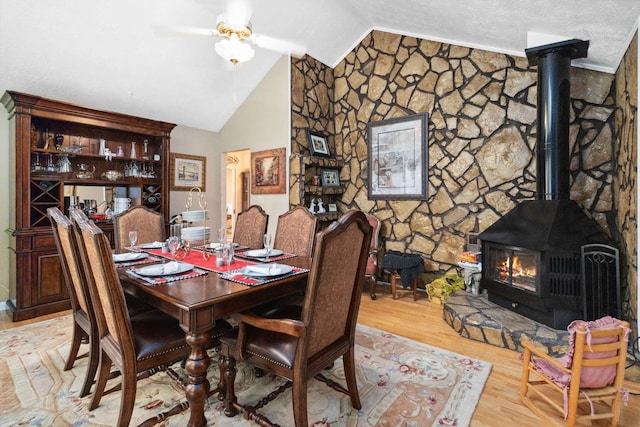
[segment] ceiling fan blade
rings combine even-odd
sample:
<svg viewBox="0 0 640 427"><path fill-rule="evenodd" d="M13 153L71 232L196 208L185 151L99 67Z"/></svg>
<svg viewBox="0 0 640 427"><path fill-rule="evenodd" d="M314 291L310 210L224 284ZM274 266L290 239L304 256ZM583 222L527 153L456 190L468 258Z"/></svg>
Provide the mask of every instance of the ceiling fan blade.
<svg viewBox="0 0 640 427"><path fill-rule="evenodd" d="M213 28L201 28L197 27L177 26L172 26L154 25L153 28L154 32L161 34L173 35L196 36L204 36L217 37L219 34L218 30Z"/></svg>
<svg viewBox="0 0 640 427"><path fill-rule="evenodd" d="M302 57L306 52L306 47L295 43L263 35L258 35L254 33L250 38L251 42L257 46L266 49L285 54L290 54L295 57Z"/></svg>

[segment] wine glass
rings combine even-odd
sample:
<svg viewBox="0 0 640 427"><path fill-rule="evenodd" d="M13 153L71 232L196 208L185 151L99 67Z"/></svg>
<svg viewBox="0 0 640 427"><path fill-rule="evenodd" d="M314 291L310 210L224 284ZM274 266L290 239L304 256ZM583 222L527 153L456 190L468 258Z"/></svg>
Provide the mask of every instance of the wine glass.
<svg viewBox="0 0 640 427"><path fill-rule="evenodd" d="M217 233L218 240L221 246L223 244L226 236L226 229L224 228L218 228Z"/></svg>
<svg viewBox="0 0 640 427"><path fill-rule="evenodd" d="M137 241L138 236L137 235L137 231L133 230L131 232L130 230L128 234L131 250L135 249L135 245Z"/></svg>
<svg viewBox="0 0 640 427"><path fill-rule="evenodd" d="M230 269L230 266L233 261L234 253L234 248L233 243L228 243L230 244L224 244L223 247L223 257L227 265L227 270L229 273Z"/></svg>
<svg viewBox="0 0 640 427"><path fill-rule="evenodd" d="M271 239L271 235L267 233L268 234L264 234L263 238L264 246L266 253L266 255L265 262L269 262L269 257L271 248L271 244L272 240Z"/></svg>
<svg viewBox="0 0 640 427"><path fill-rule="evenodd" d="M169 251L170 251L172 257L175 259L176 250L179 248L180 244L180 238L177 236L170 236L167 242Z"/></svg>

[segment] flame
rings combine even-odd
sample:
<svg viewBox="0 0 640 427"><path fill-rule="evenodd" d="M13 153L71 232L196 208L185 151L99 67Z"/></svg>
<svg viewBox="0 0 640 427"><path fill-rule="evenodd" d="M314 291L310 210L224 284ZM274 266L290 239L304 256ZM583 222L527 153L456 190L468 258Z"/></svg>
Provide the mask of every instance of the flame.
<svg viewBox="0 0 640 427"><path fill-rule="evenodd" d="M508 277L510 270L513 277L535 277L537 272L535 264L531 266L527 267L523 266L518 257L519 256L514 256L513 258L509 257L500 265L499 269L501 278Z"/></svg>

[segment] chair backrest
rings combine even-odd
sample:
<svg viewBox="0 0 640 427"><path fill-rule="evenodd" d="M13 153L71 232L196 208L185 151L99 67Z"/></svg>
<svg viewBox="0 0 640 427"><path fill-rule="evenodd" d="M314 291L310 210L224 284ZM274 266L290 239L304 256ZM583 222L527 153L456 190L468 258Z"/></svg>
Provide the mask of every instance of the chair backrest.
<svg viewBox="0 0 640 427"><path fill-rule="evenodd" d="M289 211L279 216L273 247L288 253L292 253L300 256L311 257L318 225L318 218L310 213L306 207L302 206L297 206Z"/></svg>
<svg viewBox="0 0 640 427"><path fill-rule="evenodd" d="M572 385L579 383L579 388L599 388L615 384L618 388L623 385L628 337L630 331L628 323L611 317L606 316L600 319L590 322L579 320L572 322L568 327L570 334L570 348L567 354L561 360L566 367L570 367L573 372Z"/></svg>
<svg viewBox="0 0 640 427"><path fill-rule="evenodd" d="M111 342L112 347L119 347L121 354L135 355L134 341L133 334L124 294L112 256L109 240L99 227L90 221L78 222L80 234L79 239L82 243L80 247L81 256L87 273L87 280L97 321L100 340L106 339Z"/></svg>
<svg viewBox="0 0 640 427"><path fill-rule="evenodd" d="M379 244L379 235L381 227L381 222L378 218L371 214L365 213L367 219L372 228L372 234L370 246L370 251L377 249Z"/></svg>
<svg viewBox="0 0 640 427"><path fill-rule="evenodd" d="M243 246L247 246L251 249L258 249L263 248L263 235L267 232L268 220L268 215L259 205L252 205L246 210L238 214L234 230L233 242Z"/></svg>
<svg viewBox="0 0 640 427"><path fill-rule="evenodd" d="M75 313L80 310L84 312L92 319L93 313L91 309L89 290L86 284L86 279L83 265L82 265L77 237L74 231L72 222L56 207L47 208L47 213L50 219L56 244L61 262L63 276L68 287L72 309Z"/></svg>
<svg viewBox="0 0 640 427"><path fill-rule="evenodd" d="M134 206L114 217L115 247L115 251L119 253L123 252L125 247L130 246L128 234L133 230L137 232L137 243L146 243L165 240L165 224L164 219L161 213L154 211L144 206Z"/></svg>
<svg viewBox="0 0 640 427"><path fill-rule="evenodd" d="M350 210L324 230L317 234L301 319L308 329L307 339L302 341L306 347L296 357L309 358L319 351L334 343L347 341L353 344L358 311L359 309L367 257L371 238L371 228L363 212L356 210Z"/></svg>

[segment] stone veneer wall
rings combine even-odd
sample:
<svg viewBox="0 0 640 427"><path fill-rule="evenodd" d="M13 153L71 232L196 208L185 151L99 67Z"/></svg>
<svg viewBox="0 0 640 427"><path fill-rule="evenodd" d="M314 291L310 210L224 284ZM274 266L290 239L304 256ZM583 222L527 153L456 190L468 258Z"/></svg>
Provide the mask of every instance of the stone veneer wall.
<svg viewBox="0 0 640 427"><path fill-rule="evenodd" d="M331 153L335 153L333 93L334 89L333 70L311 57L307 56L300 59L292 58L291 75L292 90L291 94L292 100L291 104L292 118L292 140L291 153L296 153L309 155L307 130L310 129L326 135L329 148Z"/></svg>
<svg viewBox="0 0 640 427"><path fill-rule="evenodd" d="M615 155L617 168L614 180L614 198L617 209L616 219L616 239L619 243L621 259L625 260L621 281L623 285L624 318L630 321L635 330L636 337L638 313L637 300L638 294L637 281L638 277L637 250L638 245L637 238L637 183L638 105L638 33L637 31L616 73L616 134L618 142Z"/></svg>
<svg viewBox="0 0 640 427"><path fill-rule="evenodd" d="M298 118L318 109L314 93L320 87L328 93L334 109L334 123L324 122L320 128L335 138L335 155L345 161L340 178L347 189L338 204L341 211L354 207L374 214L384 222L381 230L386 250L422 253L427 271L442 274L456 265L468 233L482 231L523 200L533 198L535 190L535 172L536 70L522 58L377 31L372 31L331 73L308 57L292 63L293 152L307 150L302 127L317 123L316 117ZM588 210L607 230L613 222L612 165L614 100L611 75L574 68L572 72L572 109L570 131L572 187L570 196ZM366 126L368 122L426 112L429 116L428 200L424 201L372 201L367 199L367 153Z"/></svg>

